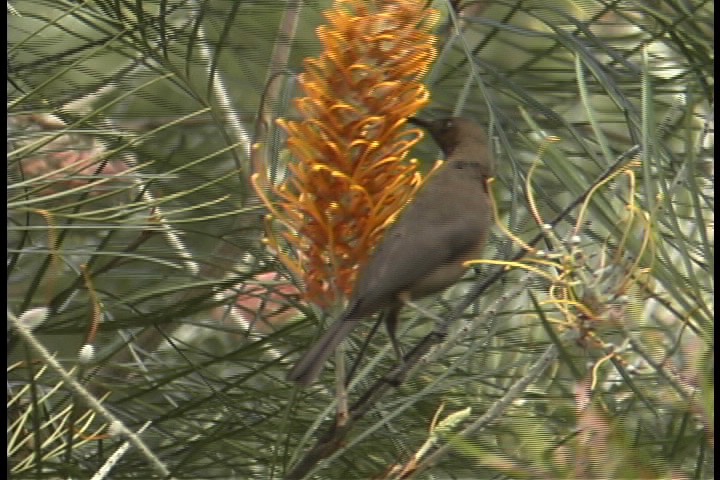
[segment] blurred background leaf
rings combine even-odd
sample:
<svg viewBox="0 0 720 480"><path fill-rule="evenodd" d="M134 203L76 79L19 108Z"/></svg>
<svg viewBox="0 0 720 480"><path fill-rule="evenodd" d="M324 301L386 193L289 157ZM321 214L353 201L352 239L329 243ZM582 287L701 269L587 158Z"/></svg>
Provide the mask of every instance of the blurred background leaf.
<svg viewBox="0 0 720 480"><path fill-rule="evenodd" d="M13 478L101 478L101 467L121 452L108 478L157 478L159 463L175 478L283 478L334 414L331 368L319 386L297 393L283 378L293 361L330 317L302 300L302 287L262 244L265 213L250 187L249 175L262 167L279 180L289 159L275 117L295 118L290 100L299 94L295 81L303 59L320 51L315 32L330 1L17 1L8 3L8 309L90 395L140 438L154 458L134 447L122 452L124 439L12 325L8 327L8 457ZM426 79L433 99L424 116L462 114L488 125L499 168L493 191L500 217L485 258L505 261L567 207L577 203L536 248L544 250L548 276L516 268L490 284L421 372L384 396L333 455L313 468L316 478L438 477L443 478L713 478L714 108L713 2L701 1L431 1L441 14L437 61ZM395 364L384 335L378 335L361 367L353 399L367 381ZM428 306L442 316L477 282L488 281L500 267L483 265ZM558 358L520 393L507 396L551 344ZM409 347L432 328L418 313L404 312L409 320L400 340ZM428 169L437 155L437 147L427 140L414 153ZM459 411L463 417L435 432L433 425ZM610 170L618 173L592 190L599 177ZM253 141L257 142L262 161L251 159ZM347 349L354 354L365 332ZM485 420L501 400L503 410Z"/></svg>

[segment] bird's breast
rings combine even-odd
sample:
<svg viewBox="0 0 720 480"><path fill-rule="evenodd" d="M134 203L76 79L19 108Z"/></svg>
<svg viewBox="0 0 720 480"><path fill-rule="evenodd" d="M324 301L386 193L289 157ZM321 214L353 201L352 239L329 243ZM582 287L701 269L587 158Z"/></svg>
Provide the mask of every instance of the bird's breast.
<svg viewBox="0 0 720 480"><path fill-rule="evenodd" d="M464 275L465 269L461 261L454 260L446 263L436 268L432 271L414 282L408 290L412 299L421 298L445 289L459 280Z"/></svg>

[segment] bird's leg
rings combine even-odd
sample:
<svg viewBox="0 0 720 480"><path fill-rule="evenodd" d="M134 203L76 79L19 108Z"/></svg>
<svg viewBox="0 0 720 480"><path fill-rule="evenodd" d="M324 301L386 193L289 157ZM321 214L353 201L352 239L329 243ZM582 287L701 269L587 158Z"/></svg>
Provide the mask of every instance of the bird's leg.
<svg viewBox="0 0 720 480"><path fill-rule="evenodd" d="M357 369L372 338L376 332L381 322L382 322L383 316L381 315L375 323L365 339L346 378L345 385L348 386L355 373Z"/></svg>
<svg viewBox="0 0 720 480"><path fill-rule="evenodd" d="M414 302L410 300L409 296L400 296L400 300L404 303L403 304L415 310L421 314L425 317L431 319L435 322L436 326L434 332L440 340L444 339L447 333L443 327L445 320L439 316L432 312L418 305Z"/></svg>
<svg viewBox="0 0 720 480"><path fill-rule="evenodd" d="M391 342L400 363L402 363L404 356L400 345L396 336L397 321L399 312L402 307L401 303L388 308L383 311L367 336L346 378L346 386L350 383L370 342L381 322L384 322Z"/></svg>
<svg viewBox="0 0 720 480"><path fill-rule="evenodd" d="M389 308L384 315L384 320L388 334L394 350L400 362L402 362L404 357L401 347L397 339L396 333L398 320L398 315L402 305L398 304Z"/></svg>

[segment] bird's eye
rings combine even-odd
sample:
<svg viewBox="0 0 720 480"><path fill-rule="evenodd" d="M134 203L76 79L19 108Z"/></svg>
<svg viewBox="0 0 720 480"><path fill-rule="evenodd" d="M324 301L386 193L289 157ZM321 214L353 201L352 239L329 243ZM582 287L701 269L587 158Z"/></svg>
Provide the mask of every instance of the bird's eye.
<svg viewBox="0 0 720 480"><path fill-rule="evenodd" d="M452 119L448 119L445 121L444 128L444 129L448 130L454 127L454 122Z"/></svg>

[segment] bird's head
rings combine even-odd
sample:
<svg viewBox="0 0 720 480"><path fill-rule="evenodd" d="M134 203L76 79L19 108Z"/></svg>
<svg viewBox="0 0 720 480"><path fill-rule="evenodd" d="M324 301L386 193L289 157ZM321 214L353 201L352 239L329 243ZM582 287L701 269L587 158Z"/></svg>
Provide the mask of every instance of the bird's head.
<svg viewBox="0 0 720 480"><path fill-rule="evenodd" d="M478 144L487 145L487 141L485 132L483 128L472 120L460 117L449 117L430 121L411 116L408 121L427 130L443 151L446 157L450 156L457 147L466 144Z"/></svg>
<svg viewBox="0 0 720 480"><path fill-rule="evenodd" d="M491 176L494 168L492 157L488 149L488 143L485 131L480 125L473 121L462 117L448 117L430 121L411 116L408 121L427 130L442 150L448 160L472 161L482 164L485 175Z"/></svg>

